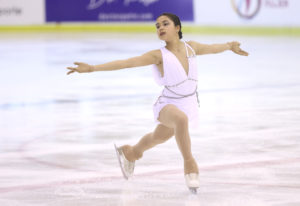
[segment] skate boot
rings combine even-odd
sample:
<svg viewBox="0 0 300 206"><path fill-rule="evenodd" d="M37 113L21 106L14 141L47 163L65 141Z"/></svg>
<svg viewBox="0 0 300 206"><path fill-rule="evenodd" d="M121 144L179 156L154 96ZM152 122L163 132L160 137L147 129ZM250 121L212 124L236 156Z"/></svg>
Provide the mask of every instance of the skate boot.
<svg viewBox="0 0 300 206"><path fill-rule="evenodd" d="M134 171L135 161L132 162L127 160L122 150L122 148L119 148L114 144L117 156L122 173L124 177L124 178L128 180L128 178L132 176Z"/></svg>
<svg viewBox="0 0 300 206"><path fill-rule="evenodd" d="M198 193L197 192L197 188L198 189L200 185L199 176L197 173L188 173L190 174L186 174L185 177L186 184L190 191L194 194Z"/></svg>

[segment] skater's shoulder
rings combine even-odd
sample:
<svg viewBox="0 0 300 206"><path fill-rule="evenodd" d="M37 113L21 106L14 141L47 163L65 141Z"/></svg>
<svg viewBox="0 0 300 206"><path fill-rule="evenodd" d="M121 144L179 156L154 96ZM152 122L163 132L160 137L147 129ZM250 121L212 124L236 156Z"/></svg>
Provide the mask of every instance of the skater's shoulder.
<svg viewBox="0 0 300 206"><path fill-rule="evenodd" d="M139 56L132 58L135 59L135 60L140 62L144 65L153 64L160 64L162 58L161 53L159 49L155 50L152 50L148 51L145 53Z"/></svg>
<svg viewBox="0 0 300 206"><path fill-rule="evenodd" d="M153 55L160 55L161 53L161 49L155 49L148 52L151 53Z"/></svg>
<svg viewBox="0 0 300 206"><path fill-rule="evenodd" d="M199 42L192 40L188 40L190 41L186 41L187 44L195 50L197 49L197 44L198 46Z"/></svg>
<svg viewBox="0 0 300 206"><path fill-rule="evenodd" d="M157 59L161 59L162 55L161 50L159 49L154 49L156 50L152 50L146 53L148 53L148 54L156 58Z"/></svg>

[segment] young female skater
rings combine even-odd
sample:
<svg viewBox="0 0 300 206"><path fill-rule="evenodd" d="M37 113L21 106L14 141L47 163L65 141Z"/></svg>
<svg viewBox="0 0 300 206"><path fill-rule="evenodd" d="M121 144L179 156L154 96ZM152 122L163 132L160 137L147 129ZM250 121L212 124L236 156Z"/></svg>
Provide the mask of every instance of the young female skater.
<svg viewBox="0 0 300 206"><path fill-rule="evenodd" d="M154 65L154 77L159 85L164 85L164 89L153 106L153 112L157 125L154 131L144 135L136 145L124 145L120 147L115 146L123 175L127 179L133 174L135 161L141 158L144 152L149 149L168 140L174 135L180 151L183 157L184 169L184 176L187 185L194 193L199 186L198 169L196 161L193 156L191 150L191 143L189 133L189 125L196 127L198 118L198 106L199 102L197 92L197 72L196 55L219 53L228 50L230 50L237 54L247 56L248 53L240 49L240 43L236 42L230 42L222 44L202 44L195 41L181 41L182 36L180 19L176 15L169 13L163 13L157 18L156 23L158 38L166 42L166 46L159 49L150 51L140 56L133 57L125 60L120 60L98 65L91 65L84 63L75 62L76 67L66 67L70 70L67 74L77 72L81 73L85 72L106 71L135 67L150 65Z"/></svg>

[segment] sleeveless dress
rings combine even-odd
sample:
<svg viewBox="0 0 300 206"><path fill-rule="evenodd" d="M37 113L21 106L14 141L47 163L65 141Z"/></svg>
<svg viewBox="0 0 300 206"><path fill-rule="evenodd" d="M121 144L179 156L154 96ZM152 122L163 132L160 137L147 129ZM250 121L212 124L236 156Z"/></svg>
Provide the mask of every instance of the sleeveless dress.
<svg viewBox="0 0 300 206"><path fill-rule="evenodd" d="M162 47L161 49L163 64L164 76L162 77L160 72L156 65L153 65L153 73L155 81L159 85L163 85L164 88L154 104L153 105L154 120L156 124L160 123L158 119L159 113L163 107L169 104L173 104L187 115L189 124L192 128L198 128L199 116L198 110L199 102L197 88L198 79L197 74L197 68L196 55L194 50L184 41L186 51L186 55L188 59L188 75L182 65L176 56L170 51L166 47ZM189 56L187 47L189 47L193 55Z"/></svg>

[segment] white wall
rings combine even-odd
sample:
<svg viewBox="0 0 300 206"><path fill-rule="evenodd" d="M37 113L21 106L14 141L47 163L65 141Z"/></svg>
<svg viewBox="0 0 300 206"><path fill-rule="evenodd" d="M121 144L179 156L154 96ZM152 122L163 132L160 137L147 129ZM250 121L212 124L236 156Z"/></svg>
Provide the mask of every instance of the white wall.
<svg viewBox="0 0 300 206"><path fill-rule="evenodd" d="M260 0L261 3L259 11L253 18L249 19L244 18L240 17L234 9L233 5L241 4L241 11L245 14L247 14L246 9L246 0L194 0L195 23L200 25L215 26L300 26L300 0ZM251 0L249 6L248 14L252 14L259 4L258 5L259 0Z"/></svg>
<svg viewBox="0 0 300 206"><path fill-rule="evenodd" d="M261 2L259 12L252 19L247 19L240 17L234 9L232 5L241 5L241 11L245 14L246 4L246 0L194 0L195 24L209 26L288 26L300 26L300 0L250 0L249 9L249 13L253 12L258 4L257 2ZM0 0L0 25L20 25L43 24L45 23L45 0Z"/></svg>
<svg viewBox="0 0 300 206"><path fill-rule="evenodd" d="M0 0L0 25L21 25L40 24L44 24L45 22L45 17L44 0Z"/></svg>

